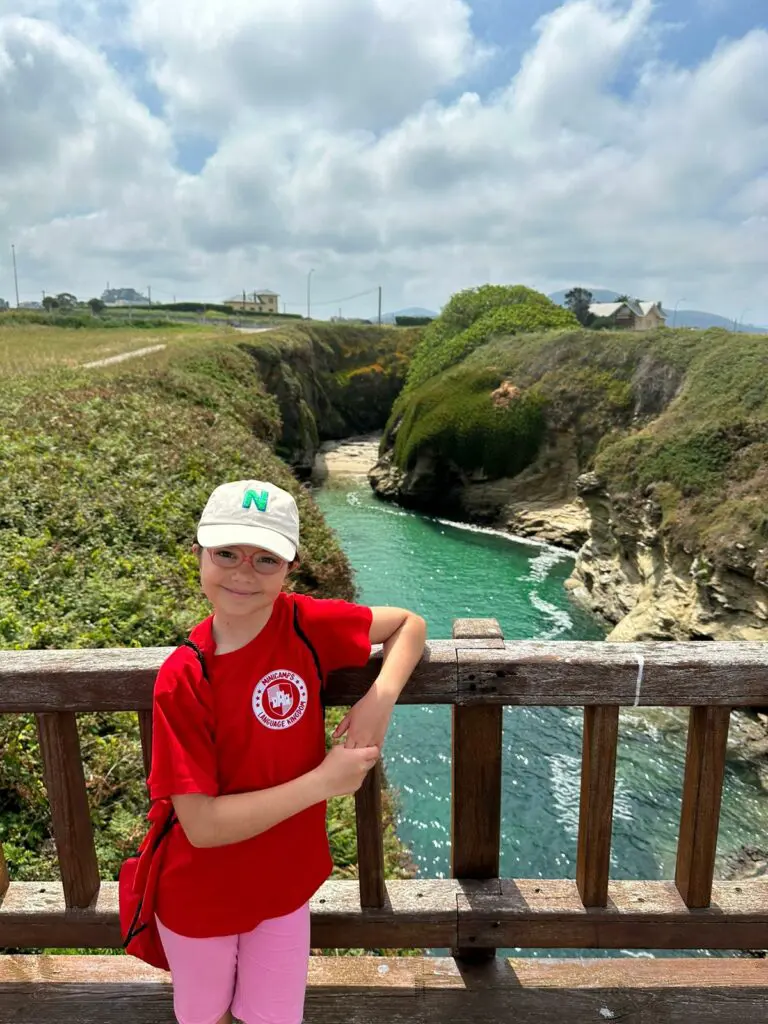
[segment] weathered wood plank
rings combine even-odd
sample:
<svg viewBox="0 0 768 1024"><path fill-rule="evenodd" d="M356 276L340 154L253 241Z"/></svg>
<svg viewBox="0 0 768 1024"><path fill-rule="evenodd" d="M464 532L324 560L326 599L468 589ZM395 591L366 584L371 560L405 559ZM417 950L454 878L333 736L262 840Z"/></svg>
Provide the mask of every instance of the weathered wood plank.
<svg viewBox="0 0 768 1024"><path fill-rule="evenodd" d="M358 866L360 901L362 907L367 908L383 907L386 899L381 788L383 783L383 774L380 761L371 769L362 786L355 795Z"/></svg>
<svg viewBox="0 0 768 1024"><path fill-rule="evenodd" d="M144 710L138 712L138 716L145 778L148 779L150 774L152 758L153 728L153 715L152 710Z"/></svg>
<svg viewBox="0 0 768 1024"><path fill-rule="evenodd" d="M312 900L312 940L314 948L448 948L455 942L457 931L457 896L462 891L460 883L452 880L387 880L385 902L382 908L361 909L358 880L331 880L323 885ZM0 948L119 948L122 943L119 929L117 883L103 882L92 906L86 910L66 909L61 884L52 882L12 882L0 906Z"/></svg>
<svg viewBox="0 0 768 1024"><path fill-rule="evenodd" d="M498 877L500 854L503 707L499 706L456 706L452 710L451 874L455 878L489 879ZM453 636L460 654L464 642L498 644L503 643L503 633L496 619L459 619L453 623ZM455 948L454 953L465 958L472 956L475 960L495 956L495 948L489 947L484 950Z"/></svg>
<svg viewBox="0 0 768 1024"><path fill-rule="evenodd" d="M8 869L3 850L2 843L0 843L0 900L6 892L10 883L10 879Z"/></svg>
<svg viewBox="0 0 768 1024"><path fill-rule="evenodd" d="M457 900L462 885L455 880L419 880L387 880L384 906L380 908L360 908L358 887L355 882L331 880L322 886L311 902L313 948L361 948L368 949L391 948L444 948L453 945L457 932Z"/></svg>
<svg viewBox="0 0 768 1024"><path fill-rule="evenodd" d="M378 909L361 909L357 881L328 881L312 900L312 940L314 948L457 948L490 946L568 948L616 948L743 949L764 948L768 924L768 888L763 880L714 883L712 904L708 910L688 910L673 882L610 882L607 908L584 908L575 881L509 880L445 880L387 880L385 907ZM104 882L91 908L84 910L66 909L60 883L11 883L0 907L0 948L120 947L121 943L117 913L117 884Z"/></svg>
<svg viewBox="0 0 768 1024"><path fill-rule="evenodd" d="M97 711L130 711L151 709L155 677L161 664L174 648L0 651L0 712ZM425 654L400 698L400 703L453 703L456 698L456 649L452 641L429 641ZM326 691L326 701L330 706L352 704L364 694L380 670L381 651L374 651L366 668L343 670L330 674Z"/></svg>
<svg viewBox="0 0 768 1024"><path fill-rule="evenodd" d="M404 703L485 703L568 706L603 704L633 705L636 698L639 658L645 660L639 704L643 706L760 706L768 704L768 652L763 642L605 644L601 642L508 642L500 649L472 650L473 640L467 639L460 641L429 641L425 655L400 699ZM0 651L0 712L87 711L147 710L151 707L152 690L157 669L171 648L125 649L114 650L30 651ZM380 654L376 652L365 669L344 670L330 676L327 694L329 704L347 705L358 699L376 675Z"/></svg>
<svg viewBox="0 0 768 1024"><path fill-rule="evenodd" d="M306 1002L306 1019L316 1024L461 1024L477 1021L525 1020L526 1024L590 1024L603 1020L631 1020L633 1024L743 1024L744 1020L764 1021L768 987L764 962L743 959L605 960L575 960L501 959L470 968L449 958L311 957ZM127 957L0 957L0 1020L25 1024L112 1024L128 1019L137 1024L173 1024L170 977Z"/></svg>
<svg viewBox="0 0 768 1024"><path fill-rule="evenodd" d="M486 879L499 875L502 738L502 707L457 706L453 708L452 733L451 871L452 877Z"/></svg>
<svg viewBox="0 0 768 1024"><path fill-rule="evenodd" d="M504 635L498 620L491 618L460 618L454 620L452 628L452 638L457 641L475 640L484 641L497 640L504 641Z"/></svg>
<svg viewBox="0 0 768 1024"><path fill-rule="evenodd" d="M686 760L675 881L688 908L701 908L709 906L715 862L730 715L730 708L699 707L691 709L689 723Z"/></svg>
<svg viewBox="0 0 768 1024"><path fill-rule="evenodd" d="M309 986L351 992L363 988L382 989L382 998L394 989L413 989L416 996L425 988L436 989L443 987L466 991L486 984L497 988L524 987L547 989L594 987L618 989L641 987L652 990L702 987L715 990L737 986L759 989L768 986L768 964L755 958L550 958L499 958L495 964L470 968L451 957L371 956L355 957L312 955L309 967ZM170 975L127 955L15 955L0 956L0 985L30 985L39 986L113 983L117 985L155 983L165 988L171 985Z"/></svg>
<svg viewBox="0 0 768 1024"><path fill-rule="evenodd" d="M50 805L54 837L66 903L69 908L87 908L98 891L100 881L75 713L65 712L55 714L38 714L37 719L38 733L46 788Z"/></svg>
<svg viewBox="0 0 768 1024"><path fill-rule="evenodd" d="M602 907L606 906L608 889L618 731L619 706L588 706L584 710L584 722L576 876L578 889L585 906Z"/></svg>
<svg viewBox="0 0 768 1024"><path fill-rule="evenodd" d="M608 644L601 642L507 642L503 651L458 651L458 699L460 703L494 702L499 704L573 706L615 704L630 706L637 700L640 706L759 705L768 697L768 650L760 642L708 643L679 643L663 642ZM644 669L638 692L640 658Z"/></svg>
<svg viewBox="0 0 768 1024"><path fill-rule="evenodd" d="M714 883L711 908L704 910L691 910L686 907L673 882L610 881L607 908L584 908L575 881L515 880L502 880L502 898L498 897L492 887L485 896L480 890L459 896L459 940L461 945L486 945L492 942L498 946L543 948L732 949L763 948L768 924L768 889L764 880Z"/></svg>

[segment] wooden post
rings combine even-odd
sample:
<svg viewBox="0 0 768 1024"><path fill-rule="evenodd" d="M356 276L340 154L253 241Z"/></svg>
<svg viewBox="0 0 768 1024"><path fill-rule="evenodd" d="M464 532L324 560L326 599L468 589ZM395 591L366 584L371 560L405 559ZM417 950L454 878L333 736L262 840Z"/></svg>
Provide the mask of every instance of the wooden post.
<svg viewBox="0 0 768 1024"><path fill-rule="evenodd" d="M54 836L67 908L84 908L89 906L99 890L100 882L75 714L71 712L43 713L37 715L38 732L47 792L51 808Z"/></svg>
<svg viewBox="0 0 768 1024"><path fill-rule="evenodd" d="M145 778L148 779L150 775L152 754L153 730L153 713L150 708L149 710L138 711L138 716Z"/></svg>
<svg viewBox="0 0 768 1024"><path fill-rule="evenodd" d="M452 710L451 874L454 878L486 880L499 877L501 819L502 721L503 706L499 705L457 705ZM503 634L497 621L492 619L478 620L455 620L453 627L453 640L469 640L473 649L503 647ZM454 955L474 961L494 958L495 947L455 949Z"/></svg>
<svg viewBox="0 0 768 1024"><path fill-rule="evenodd" d="M702 706L690 708L690 716L675 881L681 896L690 909L706 908L711 904L711 898L730 715L729 707Z"/></svg>
<svg viewBox="0 0 768 1024"><path fill-rule="evenodd" d="M361 908L380 908L385 905L386 893L384 874L384 854L381 797L382 773L380 760L368 773L362 786L355 795L357 835L358 868Z"/></svg>
<svg viewBox="0 0 768 1024"><path fill-rule="evenodd" d="M580 804L576 875L577 885L584 907L603 907L607 906L618 731L619 705L603 706L585 706L584 715Z"/></svg>
<svg viewBox="0 0 768 1024"><path fill-rule="evenodd" d="M0 844L0 900L7 891L10 883L10 879L8 870L3 851L2 844Z"/></svg>

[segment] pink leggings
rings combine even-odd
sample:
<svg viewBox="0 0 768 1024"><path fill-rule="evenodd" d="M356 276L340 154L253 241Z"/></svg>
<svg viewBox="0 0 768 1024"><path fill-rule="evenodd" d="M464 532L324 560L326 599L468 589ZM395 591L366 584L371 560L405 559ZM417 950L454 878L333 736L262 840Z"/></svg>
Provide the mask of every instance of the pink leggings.
<svg viewBox="0 0 768 1024"><path fill-rule="evenodd" d="M174 994L174 1009L179 1024L215 1024L231 1008L233 1015L247 1024L302 1024L310 943L310 923L309 904L291 914L264 921L249 933L213 938L189 938L170 931L157 919L158 928L171 971Z"/></svg>

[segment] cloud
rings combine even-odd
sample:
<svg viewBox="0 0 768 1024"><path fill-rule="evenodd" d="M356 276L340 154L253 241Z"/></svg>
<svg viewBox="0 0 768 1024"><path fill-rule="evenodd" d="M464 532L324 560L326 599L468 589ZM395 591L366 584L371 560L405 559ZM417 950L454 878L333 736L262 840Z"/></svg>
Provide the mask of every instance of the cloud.
<svg viewBox="0 0 768 1024"><path fill-rule="evenodd" d="M73 211L105 207L142 186L156 183L173 149L167 128L128 92L102 56L43 21L18 17L0 18L0 205L6 225L23 227Z"/></svg>
<svg viewBox="0 0 768 1024"><path fill-rule="evenodd" d="M105 276L212 299L248 287L270 286L301 309L306 270L316 267L313 289L319 302L384 284L386 305L440 305L454 289L488 281L522 281L547 290L577 283L609 287L729 313L735 305L768 322L766 260L768 238L768 33L757 29L722 44L696 67L661 61L658 41L665 28L650 1L569 0L535 24L533 41L518 67L491 94L471 91L472 74L483 60L466 3L453 0L265 0L259 3L189 0L183 24L160 0L135 0L126 30L146 61L164 118L154 118L98 52L48 23L0 18L0 130L11 123L18 140L0 158L0 195L22 196L26 237L39 257L34 274L78 268L89 292ZM172 144L192 131L213 139L211 156L195 174L180 168ZM13 113L22 93L26 113Z"/></svg>
<svg viewBox="0 0 768 1024"><path fill-rule="evenodd" d="M259 0L185 0L183 19L167 0L136 0L132 24L133 38L149 55L153 80L166 98L169 114L176 122L218 136L243 119L254 122L258 131L265 117L288 115L313 124L377 128L394 122L472 69L485 53L470 33L470 8L461 0Z"/></svg>

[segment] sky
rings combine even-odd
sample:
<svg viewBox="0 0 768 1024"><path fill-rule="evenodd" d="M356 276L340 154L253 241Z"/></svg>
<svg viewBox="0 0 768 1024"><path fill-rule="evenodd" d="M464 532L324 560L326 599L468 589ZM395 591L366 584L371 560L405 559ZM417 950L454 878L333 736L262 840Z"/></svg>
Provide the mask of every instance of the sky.
<svg viewBox="0 0 768 1024"><path fill-rule="evenodd" d="M152 288L152 299L220 301L245 291L272 289L287 312L306 312L308 283L314 317L375 315L380 287L385 311L417 306L438 310L454 291L487 283L522 283L546 292L569 287L610 288L672 307L703 309L746 322L768 324L768 0L312 0L0 0L0 297L15 302L11 244L16 250L21 302L65 290L87 299L110 287Z"/></svg>

